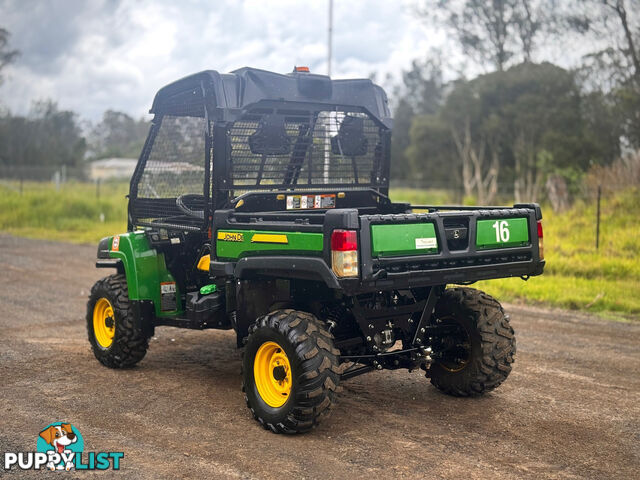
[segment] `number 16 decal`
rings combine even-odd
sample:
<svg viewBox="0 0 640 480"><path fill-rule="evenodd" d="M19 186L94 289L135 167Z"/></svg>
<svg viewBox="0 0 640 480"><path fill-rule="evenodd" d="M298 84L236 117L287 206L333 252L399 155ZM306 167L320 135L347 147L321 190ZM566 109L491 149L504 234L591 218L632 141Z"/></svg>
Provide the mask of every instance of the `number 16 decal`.
<svg viewBox="0 0 640 480"><path fill-rule="evenodd" d="M510 236L509 225L505 219L501 221L497 221L491 226L495 229L496 237L496 242L500 242L504 243L509 241Z"/></svg>

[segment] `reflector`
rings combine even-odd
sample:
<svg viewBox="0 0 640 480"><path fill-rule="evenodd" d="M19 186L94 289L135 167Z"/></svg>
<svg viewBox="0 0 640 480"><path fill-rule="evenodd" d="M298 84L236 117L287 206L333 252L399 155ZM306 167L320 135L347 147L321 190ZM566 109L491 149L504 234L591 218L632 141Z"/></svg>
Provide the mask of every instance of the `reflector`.
<svg viewBox="0 0 640 480"><path fill-rule="evenodd" d="M539 254L540 260L544 260L543 236L543 231L542 222L538 220L537 225L537 230L539 241L538 239L539 250Z"/></svg>

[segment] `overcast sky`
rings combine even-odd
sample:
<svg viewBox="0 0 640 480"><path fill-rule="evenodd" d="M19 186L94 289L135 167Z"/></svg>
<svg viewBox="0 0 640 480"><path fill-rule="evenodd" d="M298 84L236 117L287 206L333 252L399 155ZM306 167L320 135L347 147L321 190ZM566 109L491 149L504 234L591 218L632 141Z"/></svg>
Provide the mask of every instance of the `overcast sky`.
<svg viewBox="0 0 640 480"><path fill-rule="evenodd" d="M108 107L139 116L146 113L157 90L162 86L185 75L206 69L213 69L226 72L246 65L286 73L295 65L309 65L312 72L326 73L328 0L295 1L291 0L158 0L152 1L118 0L0 0L0 25L11 32L11 46L20 50L21 56L5 71L5 83L0 89L0 102L16 113L26 113L33 99L52 98L62 107L76 111L84 118L96 121ZM388 73L397 74L410 66L411 60L425 55L429 47L443 44L443 35L429 30L416 18L410 2L397 0L334 0L334 78L366 77L375 70L381 79Z"/></svg>

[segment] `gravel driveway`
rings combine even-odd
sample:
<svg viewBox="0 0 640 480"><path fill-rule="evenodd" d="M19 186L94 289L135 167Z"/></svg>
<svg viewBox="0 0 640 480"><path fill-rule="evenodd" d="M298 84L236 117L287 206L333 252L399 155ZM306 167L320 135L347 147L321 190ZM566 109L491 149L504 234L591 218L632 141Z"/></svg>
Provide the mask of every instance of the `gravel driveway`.
<svg viewBox="0 0 640 480"><path fill-rule="evenodd" d="M69 421L84 435L85 451L124 451L121 478L347 478L351 479L396 478L638 478L640 467L640 323L617 323L569 312L507 306L517 335L518 352L511 377L498 390L479 399L456 399L441 394L418 372L375 372L344 382L344 389L333 415L312 433L300 436L275 435L261 429L247 410L240 389L240 358L232 332L179 330L168 327L158 328L146 357L135 369L116 371L100 366L90 351L85 329L85 304L91 284L107 272L94 269L95 247L0 236L0 373L2 381L0 452L34 450L38 433L52 421ZM0 472L0 476L26 476L24 472ZM82 479L91 473L77 472L71 475Z"/></svg>

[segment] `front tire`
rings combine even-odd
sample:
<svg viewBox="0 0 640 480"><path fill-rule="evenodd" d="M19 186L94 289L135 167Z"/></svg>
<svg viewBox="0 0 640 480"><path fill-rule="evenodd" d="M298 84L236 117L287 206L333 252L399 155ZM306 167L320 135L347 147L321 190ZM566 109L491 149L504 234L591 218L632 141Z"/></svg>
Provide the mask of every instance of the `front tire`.
<svg viewBox="0 0 640 480"><path fill-rule="evenodd" d="M434 312L435 325L444 328L445 334L434 337L433 346L435 360L428 372L433 385L446 394L462 397L481 395L498 387L509 375L516 351L516 342L514 332L508 317L497 300L483 292L470 288L453 288L446 290L436 305Z"/></svg>
<svg viewBox="0 0 640 480"><path fill-rule="evenodd" d="M263 427L277 433L304 433L317 426L322 419L328 416L335 401L340 378L339 351L334 347L333 337L322 322L310 313L292 310L278 310L260 318L251 326L243 355L243 390L246 402L254 417Z"/></svg>
<svg viewBox="0 0 640 480"><path fill-rule="evenodd" d="M139 327L140 323L128 297L128 290L125 276L121 274L116 274L101 279L92 287L87 306L87 313L86 317L88 337L94 355L102 364L110 368L120 368L131 367L140 361L145 355L148 348L148 340Z"/></svg>

